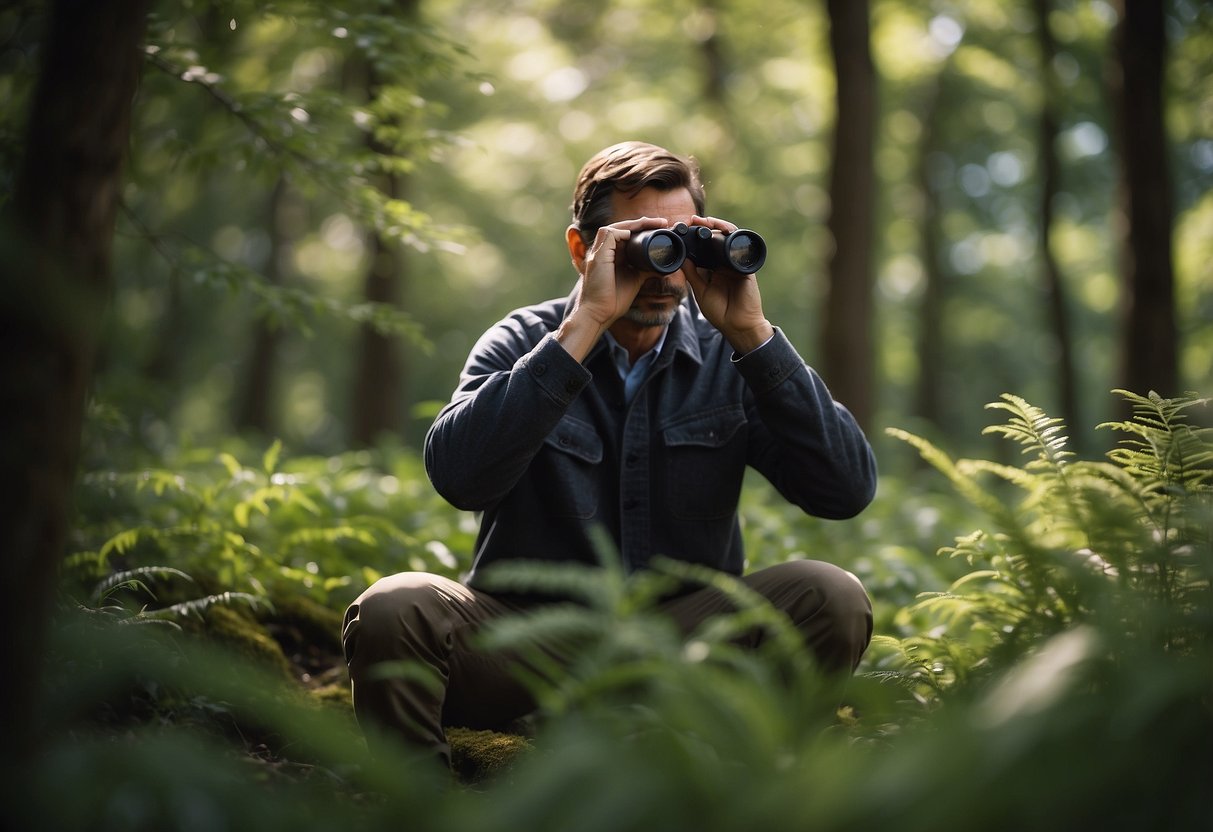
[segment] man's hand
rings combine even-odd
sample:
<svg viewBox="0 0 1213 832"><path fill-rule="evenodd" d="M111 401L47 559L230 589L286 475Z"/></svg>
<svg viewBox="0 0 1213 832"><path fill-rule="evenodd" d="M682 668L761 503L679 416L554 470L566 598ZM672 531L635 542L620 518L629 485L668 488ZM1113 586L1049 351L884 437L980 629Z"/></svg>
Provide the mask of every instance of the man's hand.
<svg viewBox="0 0 1213 832"><path fill-rule="evenodd" d="M766 342L774 333L773 327L764 316L756 274L742 274L730 269L707 270L698 268L688 259L682 268L704 317L718 329L738 354L744 355ZM690 225L699 225L728 234L738 229L736 225L716 218L693 216Z"/></svg>
<svg viewBox="0 0 1213 832"><path fill-rule="evenodd" d="M619 221L600 228L588 250L579 239L570 237L574 263L582 277L578 296L571 313L556 333L557 340L578 360L582 360L604 332L629 311L647 277L623 263L623 246L634 231L668 227L668 219L642 217L637 219Z"/></svg>

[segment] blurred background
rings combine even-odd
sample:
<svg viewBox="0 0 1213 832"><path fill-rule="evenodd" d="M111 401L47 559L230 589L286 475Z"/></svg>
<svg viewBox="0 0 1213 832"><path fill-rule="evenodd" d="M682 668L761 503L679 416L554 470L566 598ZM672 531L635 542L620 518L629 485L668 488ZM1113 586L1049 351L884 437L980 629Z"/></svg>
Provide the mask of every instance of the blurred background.
<svg viewBox="0 0 1213 832"><path fill-rule="evenodd" d="M1213 5L1195 0L897 0L600 2L432 0L213 0L14 0L0 6L0 413L5 604L1 774L27 827L108 829L332 829L355 816L432 829L942 829L1205 828L1209 818L1213 628L1213 428L1208 427L1213 362ZM770 249L760 280L766 310L874 439L883 475L875 502L857 519L831 523L804 516L755 476L738 507L750 567L819 556L853 570L873 596L876 638L838 712L816 714L812 672L773 685L772 667L737 656L723 628L690 651L650 620L621 576L581 575L598 596L578 625L600 641L554 702L543 756L493 796L452 791L436 801L433 779L366 756L354 724L339 634L344 607L381 575L412 569L458 576L470 562L478 518L447 506L429 486L418 450L477 336L515 307L569 294L575 278L563 240L574 177L588 156L624 138L652 141L700 160L711 213L761 232Z"/></svg>
<svg viewBox="0 0 1213 832"><path fill-rule="evenodd" d="M1213 12L1197 0L1169 0L1151 25L1121 25L1129 12L1103 0L1022 0L822 2L477 2L473 0L263 4L174 0L153 5L116 241L112 298L94 391L96 405L123 417L148 450L235 433L281 439L294 451L327 454L384 440L417 446L479 333L517 306L567 294L575 280L563 239L574 176L590 154L615 141L637 137L697 157L704 171L710 212L763 233L771 253L760 279L766 310L880 443L887 425L947 439L951 450L982 452L983 404L1012 391L1074 424L1088 426L1118 415L1111 389L1208 392L1213 372ZM17 3L0 13L4 154L14 160L36 62L41 3Z"/></svg>

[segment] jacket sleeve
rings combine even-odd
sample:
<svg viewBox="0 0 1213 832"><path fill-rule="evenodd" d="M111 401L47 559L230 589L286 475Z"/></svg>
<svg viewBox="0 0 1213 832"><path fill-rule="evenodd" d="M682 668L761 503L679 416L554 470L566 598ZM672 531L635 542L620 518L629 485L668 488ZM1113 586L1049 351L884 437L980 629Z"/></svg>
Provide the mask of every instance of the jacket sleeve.
<svg viewBox="0 0 1213 832"><path fill-rule="evenodd" d="M832 397L823 380L803 360L782 332L777 329L774 339L733 362L749 386L751 400L747 402L747 418L750 422L749 463L763 474L784 497L810 514L830 519L845 519L857 515L875 496L877 477L875 458L868 440L851 413Z"/></svg>
<svg viewBox="0 0 1213 832"><path fill-rule="evenodd" d="M542 323L525 321L525 316L516 313L487 331L472 349L450 403L441 411L424 439L424 457L427 473L436 490L455 507L465 510L485 510L504 497L515 485L571 403L591 379L591 374L548 334L542 335Z"/></svg>

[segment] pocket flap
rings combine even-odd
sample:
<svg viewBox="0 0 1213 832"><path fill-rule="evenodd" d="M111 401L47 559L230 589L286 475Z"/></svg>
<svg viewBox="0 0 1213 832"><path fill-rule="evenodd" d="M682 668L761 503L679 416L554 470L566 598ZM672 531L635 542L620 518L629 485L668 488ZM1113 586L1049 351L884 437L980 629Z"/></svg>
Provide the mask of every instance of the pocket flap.
<svg viewBox="0 0 1213 832"><path fill-rule="evenodd" d="M706 412L668 426L664 430L665 442L667 446L687 446L720 447L728 443L746 422L744 411L741 407L732 407L725 409Z"/></svg>
<svg viewBox="0 0 1213 832"><path fill-rule="evenodd" d="M545 444L552 449L592 464L601 463L603 456L603 444L601 439L593 428L588 424L572 417L564 417L545 439Z"/></svg>

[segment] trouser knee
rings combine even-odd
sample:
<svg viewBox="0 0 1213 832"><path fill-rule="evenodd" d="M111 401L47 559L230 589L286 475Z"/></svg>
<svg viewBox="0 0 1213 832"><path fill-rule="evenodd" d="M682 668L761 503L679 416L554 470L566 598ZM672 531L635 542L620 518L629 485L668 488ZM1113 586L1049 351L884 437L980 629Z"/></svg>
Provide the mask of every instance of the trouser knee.
<svg viewBox="0 0 1213 832"><path fill-rule="evenodd" d="M355 665L366 666L367 662L404 658L419 651L429 653L437 652L450 637L450 628L445 622L437 581L445 580L429 573L399 573L380 579L360 595L347 609L343 626L342 641L346 660L353 670Z"/></svg>
<svg viewBox="0 0 1213 832"><path fill-rule="evenodd" d="M805 642L824 670L851 672L857 666L871 639L872 631L872 609L871 602L859 579L850 572L832 564L819 561L804 560L787 562L771 568L770 582L779 588L768 597L787 614L804 638Z"/></svg>

